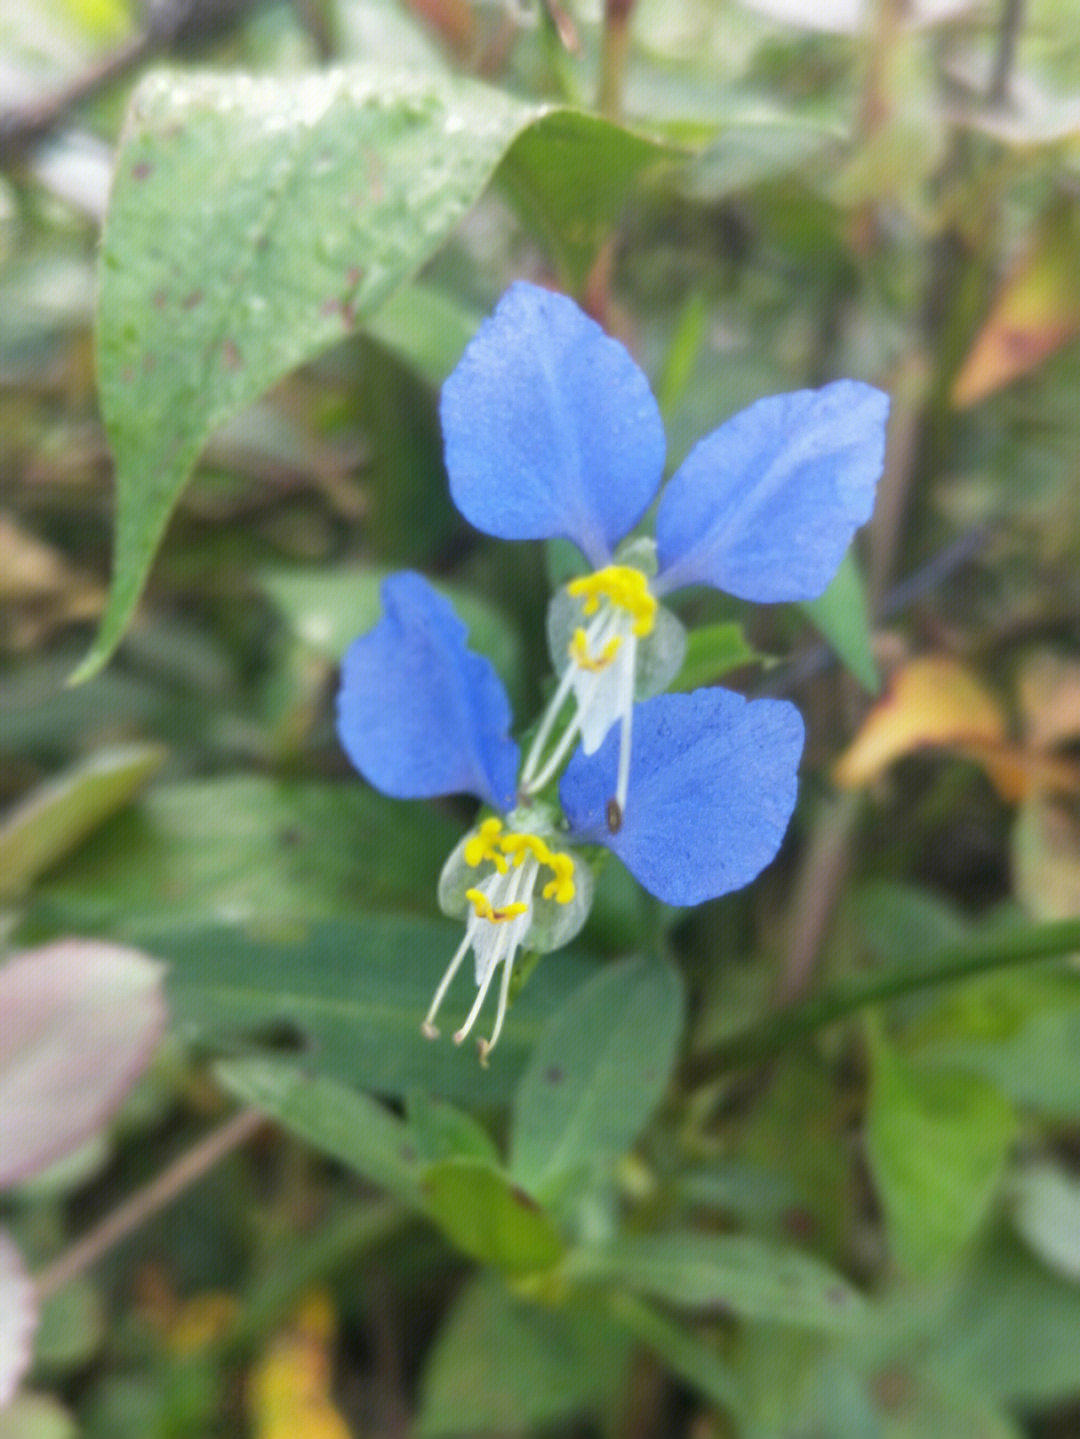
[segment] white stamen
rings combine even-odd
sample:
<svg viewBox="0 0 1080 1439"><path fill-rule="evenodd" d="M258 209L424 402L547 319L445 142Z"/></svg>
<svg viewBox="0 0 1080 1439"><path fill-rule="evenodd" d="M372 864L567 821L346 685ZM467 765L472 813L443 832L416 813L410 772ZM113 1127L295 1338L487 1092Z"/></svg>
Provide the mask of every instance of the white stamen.
<svg viewBox="0 0 1080 1439"><path fill-rule="evenodd" d="M618 705L621 719L620 744L615 799L621 817L625 812L629 781L631 752L631 737L633 709L634 670L633 655L634 645L631 640L631 662L620 675L621 686Z"/></svg>
<svg viewBox="0 0 1080 1439"><path fill-rule="evenodd" d="M479 1055L481 1064L486 1066L489 1054L496 1044L501 1032L507 1008L509 987L512 973L512 955L504 963L502 975L495 1023L489 1039L479 1041Z"/></svg>
<svg viewBox="0 0 1080 1439"><path fill-rule="evenodd" d="M533 783L533 776L540 760L541 755L572 686L574 679L574 667L572 661L564 671L557 688L545 712L539 729L533 741L522 772L521 787L523 791L541 788Z"/></svg>
<svg viewBox="0 0 1080 1439"><path fill-rule="evenodd" d="M430 1039L438 1038L439 1032L433 1022L447 990L468 952L473 940L473 920L469 919L464 936L437 988L428 1012L421 1026L423 1034Z"/></svg>

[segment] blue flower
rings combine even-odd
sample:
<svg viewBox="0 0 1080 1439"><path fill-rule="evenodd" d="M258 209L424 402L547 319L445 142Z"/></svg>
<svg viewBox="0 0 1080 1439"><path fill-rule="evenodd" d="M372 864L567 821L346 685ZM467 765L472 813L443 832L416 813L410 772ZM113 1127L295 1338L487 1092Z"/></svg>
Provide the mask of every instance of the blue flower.
<svg viewBox="0 0 1080 1439"><path fill-rule="evenodd" d="M666 451L662 421L647 381L627 351L567 298L520 281L509 288L469 345L442 389L441 415L451 496L464 516L481 531L505 539L567 538L577 545L594 572L570 583L551 625L555 662L562 676L558 705L573 696L577 716L554 753L543 754L556 720L551 715L526 758L523 785L537 793L558 770L579 735L586 755L596 752L616 722L622 732L613 796L620 812L626 805L633 700L664 689L681 663L677 621L657 602L679 588L702 583L755 602L811 600L825 589L858 527L869 517L883 463L888 397L868 384L848 380L759 400L698 442L665 487L657 507L655 540L617 554L616 547L642 519L660 485Z"/></svg>
<svg viewBox="0 0 1080 1439"><path fill-rule="evenodd" d="M354 641L345 658L337 706L338 733L351 761L375 787L397 798L471 793L498 812L482 820L451 854L440 882L440 902L467 924L464 937L439 985L423 1028L433 1036L436 1012L469 950L474 953L477 996L454 1040L469 1034L500 965L502 969L496 1023L480 1054L485 1058L502 1030L514 958L523 945L540 953L564 945L579 931L591 904L592 872L575 847L595 843L611 849L651 894L674 905L692 905L746 884L774 857L794 806L804 727L797 710L785 701L748 700L720 688L656 697L636 706L636 740L629 774L635 802L613 825L609 803L622 759L614 733L591 754L575 754L562 777L559 794L570 828L561 827L547 807L514 794L518 748L508 735L511 706L491 663L467 649L465 628L447 603L420 575L403 571L382 585L384 617L371 631Z"/></svg>

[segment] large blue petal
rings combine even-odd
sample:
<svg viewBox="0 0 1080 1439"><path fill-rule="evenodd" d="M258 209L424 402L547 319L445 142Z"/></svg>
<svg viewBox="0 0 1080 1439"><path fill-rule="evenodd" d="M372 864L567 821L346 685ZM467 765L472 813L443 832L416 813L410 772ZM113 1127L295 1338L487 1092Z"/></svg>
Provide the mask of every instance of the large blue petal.
<svg viewBox="0 0 1080 1439"><path fill-rule="evenodd" d="M796 801L797 771L805 732L799 711L786 700L751 700L717 687L685 694L661 695L635 706L628 797L620 830L608 833L605 808L615 789L619 736L615 729L592 757L577 750L560 782L560 797L575 838L607 845L651 894L673 905L692 906L747 884L775 857Z"/></svg>
<svg viewBox="0 0 1080 1439"><path fill-rule="evenodd" d="M482 324L441 391L441 416L451 494L461 513L478 529L503 539L569 538L597 569L609 561L613 546L635 526L655 495L664 465L665 439L659 411L646 379L626 350L566 297L519 281L506 290L492 316Z"/></svg>
<svg viewBox="0 0 1080 1439"><path fill-rule="evenodd" d="M507 736L513 718L504 687L489 661L466 648L466 629L449 604L418 574L406 571L390 576L380 587L385 616L371 631L354 641L345 655L337 704L337 733L352 763L374 787L395 798L421 798L456 793L472 793L503 812L513 806L520 754L517 744Z"/></svg>
<svg viewBox="0 0 1080 1439"><path fill-rule="evenodd" d="M842 379L815 391L807 390L760 399L699 442L665 488L657 514L659 593L702 582L749 601L770 602L814 599L827 587L857 528L869 517L883 464L888 397L868 384Z"/></svg>

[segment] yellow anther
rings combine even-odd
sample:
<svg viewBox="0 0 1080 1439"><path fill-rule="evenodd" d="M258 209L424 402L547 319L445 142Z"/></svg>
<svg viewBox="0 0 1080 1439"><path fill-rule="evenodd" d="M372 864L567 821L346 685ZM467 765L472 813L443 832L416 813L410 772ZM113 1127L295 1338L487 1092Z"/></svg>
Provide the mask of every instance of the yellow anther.
<svg viewBox="0 0 1080 1439"><path fill-rule="evenodd" d="M498 818L492 817L482 823L478 832L468 839L464 852L466 863L475 868L486 861L491 861L500 874L506 874L511 864L518 869L530 855L540 865L547 867L554 877L543 887L542 896L547 899L554 898L558 904L569 904L574 898L574 861L569 854L551 850L544 840L536 835L524 832L503 832L502 823ZM496 922L512 918L528 909L527 903L515 902L495 910L480 890L468 889L465 897L473 904L476 916Z"/></svg>
<svg viewBox="0 0 1080 1439"><path fill-rule="evenodd" d="M531 853L540 864L550 864L551 854L546 844L537 836L526 833L509 833L501 839L501 846L505 854L510 856L515 866L521 866L527 853Z"/></svg>
<svg viewBox="0 0 1080 1439"><path fill-rule="evenodd" d="M622 643L621 636L613 636L607 640L598 655L594 656L589 653L586 632L579 626L575 631L569 649L571 659L581 669L595 673L599 673L610 666Z"/></svg>
<svg viewBox="0 0 1080 1439"><path fill-rule="evenodd" d="M542 891L542 897L546 899L554 898L558 904L568 904L574 899L575 887L573 879L574 865L572 858L567 853L553 852L548 863L555 877L545 885Z"/></svg>
<svg viewBox="0 0 1080 1439"><path fill-rule="evenodd" d="M492 816L482 822L478 832L467 840L464 851L465 862L471 867L476 868L486 861L491 861L499 873L507 873L508 863L500 851L501 841L502 822L499 818Z"/></svg>
<svg viewBox="0 0 1080 1439"><path fill-rule="evenodd" d="M497 909L493 908L488 898L479 890L470 888L466 892L466 899L472 903L476 916L494 923L507 922L528 911L528 904L521 902L514 902Z"/></svg>
<svg viewBox="0 0 1080 1439"><path fill-rule="evenodd" d="M612 565L572 581L566 586L570 596L584 599L584 612L591 615L597 611L601 597L632 615L634 634L642 638L653 630L657 601L649 591L647 578L641 571L629 566Z"/></svg>

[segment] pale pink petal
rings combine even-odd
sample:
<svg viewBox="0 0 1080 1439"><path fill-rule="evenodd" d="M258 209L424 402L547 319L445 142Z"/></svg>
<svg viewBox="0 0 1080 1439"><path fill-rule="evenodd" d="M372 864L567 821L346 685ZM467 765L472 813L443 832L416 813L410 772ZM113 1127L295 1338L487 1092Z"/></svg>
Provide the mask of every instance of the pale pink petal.
<svg viewBox="0 0 1080 1439"><path fill-rule="evenodd" d="M163 1032L167 1016L163 990L164 965L132 949L100 941L69 939L18 954L0 966L0 1189L24 1179L79 1146L99 1130L117 1107L149 1060Z"/></svg>

